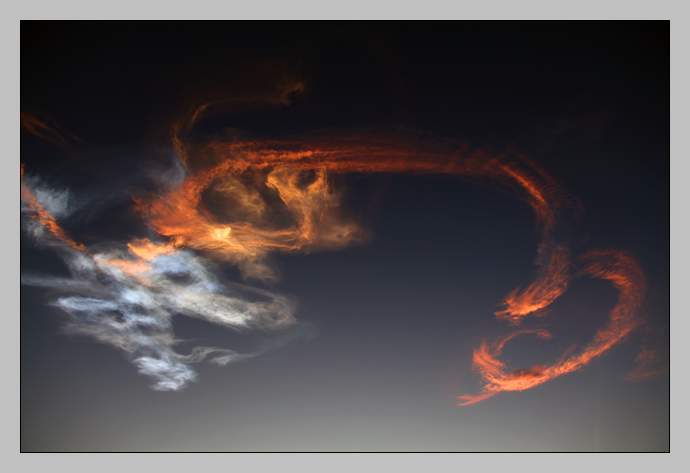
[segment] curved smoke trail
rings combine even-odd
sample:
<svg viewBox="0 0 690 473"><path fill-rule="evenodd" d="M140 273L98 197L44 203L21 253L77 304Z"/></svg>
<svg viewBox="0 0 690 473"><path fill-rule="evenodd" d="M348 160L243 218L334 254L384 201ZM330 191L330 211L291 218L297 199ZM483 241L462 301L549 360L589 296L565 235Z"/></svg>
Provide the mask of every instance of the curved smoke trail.
<svg viewBox="0 0 690 473"><path fill-rule="evenodd" d="M566 373L580 369L618 343L641 323L639 311L645 294L645 277L633 257L622 252L597 250L576 258L569 243L571 230L582 214L580 203L538 165L519 153L438 140L408 131L330 131L281 139L198 139L194 127L215 104L207 101L189 108L169 126L168 144L174 151L183 176L160 193L135 198L135 209L159 236L160 241L136 240L125 246L108 245L106 250L89 248L70 239L55 218L63 194L21 182L25 228L39 242L54 248L68 265L72 279L22 277L22 283L60 288L74 293L53 302L70 316L70 330L88 335L123 350L143 372L157 379L156 389L178 389L196 377L188 364L213 355L212 362L223 364L259 353L239 354L227 349L198 347L185 357L175 352L171 320L173 313L196 317L237 330L285 328L295 324L291 300L264 290L244 288L261 301L252 301L218 282L204 258L218 259L237 266L246 280L275 281L278 276L269 259L276 252L307 252L340 249L364 239L367 233L343 211L342 194L332 185L331 175L357 173L394 173L452 175L507 191L532 207L539 236L536 261L538 277L526 287L513 289L504 299L496 318L519 326L527 316L538 316L567 290L572 279L585 275L611 281L621 294L608 322L579 353L568 351L554 364L510 370L499 358L505 343L514 337L530 333L545 339L551 336L546 330L519 330L474 350L473 362L485 385L479 394L459 396L468 405L502 392L528 389ZM274 94L252 94L233 99L236 103L287 104L289 93L303 89L298 81L285 80Z"/></svg>

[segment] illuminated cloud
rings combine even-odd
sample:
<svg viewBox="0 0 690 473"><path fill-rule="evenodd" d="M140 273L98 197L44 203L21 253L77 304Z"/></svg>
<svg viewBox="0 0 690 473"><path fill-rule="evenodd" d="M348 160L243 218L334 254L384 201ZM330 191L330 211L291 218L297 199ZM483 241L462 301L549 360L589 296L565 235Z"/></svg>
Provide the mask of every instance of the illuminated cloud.
<svg viewBox="0 0 690 473"><path fill-rule="evenodd" d="M185 163L192 170L184 181L163 195L137 201L137 208L155 231L186 247L208 251L239 266L244 276L266 281L277 278L266 259L272 252L307 252L338 249L366 239L366 232L343 213L341 194L332 184L329 175L355 173L449 174L493 186L521 198L534 209L541 238L536 262L540 269L537 279L525 289L512 291L504 301L505 308L496 315L518 325L525 316L546 307L567 289L570 268L569 227L580 215L580 204L534 163L517 153L506 153L493 149L472 149L463 143L440 142L406 131L393 130L386 134L335 131L327 135L305 136L287 140L212 140L206 143L189 145L198 161ZM215 212L202 202L202 195L211 195L224 202L221 212Z"/></svg>
<svg viewBox="0 0 690 473"><path fill-rule="evenodd" d="M473 404L503 391L520 391L534 387L558 376L581 369L595 359L601 356L613 346L622 341L642 322L640 311L646 288L645 278L639 265L632 256L623 252L598 250L587 254L579 260L582 267L580 274L599 279L610 281L619 292L618 303L610 312L607 324L599 329L589 343L579 351L570 348L560 359L550 366L533 366L510 371L498 358L506 342L512 338L528 333L535 333L543 338L550 337L547 331L519 331L501 338L490 347L484 342L474 352L473 360L474 368L480 375L485 385L483 390L479 394L458 396L465 402L459 405Z"/></svg>
<svg viewBox="0 0 690 473"><path fill-rule="evenodd" d="M36 136L66 150L72 150L78 145L86 144L79 138L61 129L52 118L48 117L40 119L28 112L21 112L21 126L26 130Z"/></svg>
<svg viewBox="0 0 690 473"><path fill-rule="evenodd" d="M212 347L196 347L187 355L181 355L173 348L182 341L175 338L173 331L173 317L181 315L196 318L237 331L261 330L272 331L287 328L295 324L292 299L259 289L238 285L222 285L208 264L188 250L179 249L168 243L157 243L147 240L135 240L127 245L115 243L101 243L95 248L88 248L72 240L22 179L22 225L38 245L51 248L62 258L70 272L70 277L22 274L22 284L51 288L61 295L50 303L69 315L65 330L70 333L85 335L122 350L141 372L155 378L154 390L177 390L196 379L195 371L188 365L210 357L211 362L222 365L261 354L272 347L265 346L247 354L239 354L231 350ZM68 201L64 192L47 190L44 186L39 194L47 197L44 202L58 210L63 210Z"/></svg>
<svg viewBox="0 0 690 473"><path fill-rule="evenodd" d="M237 266L244 278L274 283L280 277L270 260L273 253L336 250L367 240L367 232L343 208L343 193L333 183L332 175L359 173L395 173L454 176L504 191L527 203L534 211L538 237L535 280L506 294L495 317L516 327L528 316L539 316L566 291L574 278L586 276L611 282L619 292L618 303L590 343L578 350L572 347L553 363L513 369L499 359L505 344L517 336L531 335L546 339L552 337L547 330L520 329L489 344L485 341L474 351L473 364L484 386L479 394L459 396L465 405L478 402L500 392L524 390L583 367L599 357L641 325L640 309L645 297L646 281L640 266L630 254L614 250L595 250L578 257L570 246L571 232L583 213L579 202L532 160L517 152L436 139L410 130L332 130L280 139L257 139L238 135L204 137L194 132L202 118L216 109L289 104L289 95L304 88L301 82L279 74L271 85L271 93L249 87L218 102L204 96L188 103L168 124L164 145L175 151L174 162L168 171L159 173L160 190L136 195L134 208L157 238L86 246L71 239L56 220L69 217L70 193L43 186L36 179L22 178L23 228L40 244L54 249L67 264L71 278L22 275L22 283L55 288L64 294L52 303L69 315L68 331L84 334L123 350L139 369L156 380L155 389L177 390L196 378L188 364L210 358L211 363L224 364L254 356L272 348L268 345L244 355L225 348L197 347L185 356L174 351L173 315L194 317L235 330L282 330L296 324L292 299L256 287L222 284L212 271L209 259ZM22 124L39 137L40 125L22 114ZM653 355L640 355L642 366ZM643 377L648 370L630 376Z"/></svg>
<svg viewBox="0 0 690 473"><path fill-rule="evenodd" d="M637 365L633 370L623 378L631 381L642 381L665 374L669 372L669 353L668 346L661 345L655 348L643 345L642 349L635 360Z"/></svg>

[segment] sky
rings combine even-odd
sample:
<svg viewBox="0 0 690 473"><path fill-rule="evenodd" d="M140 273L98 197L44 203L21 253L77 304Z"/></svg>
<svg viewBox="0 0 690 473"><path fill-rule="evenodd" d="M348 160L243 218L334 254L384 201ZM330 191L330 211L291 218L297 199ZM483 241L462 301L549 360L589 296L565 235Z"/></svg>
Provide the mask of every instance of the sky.
<svg viewBox="0 0 690 473"><path fill-rule="evenodd" d="M669 451L669 23L545 23L77 23L21 22L21 450L32 451Z"/></svg>

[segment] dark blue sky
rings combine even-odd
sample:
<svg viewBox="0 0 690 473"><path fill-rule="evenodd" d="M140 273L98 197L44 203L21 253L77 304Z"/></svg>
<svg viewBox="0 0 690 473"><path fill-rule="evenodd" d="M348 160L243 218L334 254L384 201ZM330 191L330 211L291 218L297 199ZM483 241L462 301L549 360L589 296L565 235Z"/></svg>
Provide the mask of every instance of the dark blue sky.
<svg viewBox="0 0 690 473"><path fill-rule="evenodd" d="M129 195L152 186L141 170L162 160L156 141L170 117L189 94L223 92L223 84L259 91L265 78L245 74L258 60L283 63L307 85L286 107L235 110L203 121L197 140L227 131L262 138L276 138L328 129L412 129L435 138L519 150L542 167L580 201L586 212L569 237L576 254L600 248L622 250L635 255L647 278L646 325L586 367L522 392L504 392L472 406L457 407L457 395L479 393L482 379L472 371L472 350L512 329L492 316L507 293L534 280L538 241L532 208L507 192L448 176L378 174L338 176L337 185L346 190L345 207L372 234L368 243L326 253L275 255L282 280L268 288L297 300L296 319L309 328L294 341L258 357L223 367L202 363L194 365L200 379L180 392L157 392L117 350L86 338L63 335L63 315L47 303L55 298L48 290L21 286L22 451L218 451L669 451L669 374L639 382L625 381L642 346L653 347L668 366L669 318L669 26L668 22L526 23L113 23L21 22L21 111L48 117L90 145L68 152L22 130L21 159L26 171L52 184L99 196L98 207L65 224L75 239L91 243L108 238L123 241L141 231L142 221L130 209ZM553 339L517 338L508 343L501 358L514 368L553 363L571 344L586 345L616 304L616 291L604 281L578 279L532 327L549 326ZM175 336L245 352L273 338L261 333L242 334L181 315L174 318ZM22 273L66 274L63 263L48 250L38 248L22 235ZM229 282L241 282L238 270L219 261L219 271Z"/></svg>

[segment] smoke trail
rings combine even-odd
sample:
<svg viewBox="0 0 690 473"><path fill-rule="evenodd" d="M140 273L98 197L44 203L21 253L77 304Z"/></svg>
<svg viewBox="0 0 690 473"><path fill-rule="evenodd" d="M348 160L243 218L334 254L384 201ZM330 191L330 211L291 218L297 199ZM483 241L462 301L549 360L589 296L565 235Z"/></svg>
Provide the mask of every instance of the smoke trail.
<svg viewBox="0 0 690 473"><path fill-rule="evenodd" d="M53 288L61 294L52 304L68 315L67 332L88 336L119 349L139 368L140 373L153 377L156 381L152 388L159 390L177 390L196 379L196 374L189 365L209 357L211 362L221 365L259 355L272 347L263 347L245 354L214 347L195 347L188 356L177 353L173 347L182 341L174 337L172 320L175 315L185 315L239 331L259 330L272 331L288 328L295 323L293 302L288 298L255 288L222 285L207 264L188 250L180 249L169 243L156 243L149 240L135 240L126 245L111 243L89 248L72 240L62 228L48 208L56 214L68 215L69 199L67 193L42 187L31 190L22 173L22 201L23 227L39 245L53 249L65 263L72 277L22 275L21 284ZM247 293L257 300L247 300Z"/></svg>
<svg viewBox="0 0 690 473"><path fill-rule="evenodd" d="M295 324L291 300L257 288L221 285L201 255L236 265L244 278L270 282L279 278L270 261L272 253L335 250L366 240L367 232L343 210L343 193L334 186L331 176L356 173L398 173L454 176L503 190L528 204L534 212L538 237L535 279L528 286L515 288L502 300L497 319L518 326L528 316L539 316L564 293L573 279L584 275L609 281L620 291L618 303L590 343L580 350L569 349L555 363L512 370L499 359L505 344L515 337L530 334L546 339L551 335L545 330L520 330L474 350L473 365L485 384L480 394L460 396L463 405L475 403L501 392L529 389L558 376L580 369L626 338L642 322L639 313L647 286L641 269L632 256L623 252L597 250L577 258L570 245L571 232L583 213L579 201L537 164L516 151L474 147L449 140L443 141L408 130L366 131L331 130L280 139L253 139L234 134L231 138L203 138L196 130L202 118L221 103L204 96L196 103L188 103L167 125L164 144L175 152L174 169L161 176L163 191L136 197L134 209L160 237L160 241L137 240L121 246L111 244L88 248L70 238L55 220L69 200L66 193L22 184L22 211L28 214L23 227L40 243L56 249L71 271L72 279L23 277L22 283L59 288L72 294L53 302L70 316L70 329L122 349L144 373L157 379L156 389L178 389L196 377L188 364L210 357L212 363L225 364L267 351L268 345L246 355L214 347L196 347L187 356L175 353L171 319L175 313L195 317L236 330L282 329ZM250 87L222 101L228 107L287 105L290 93L304 89L302 83L279 74L270 92ZM248 292L258 300L250 301L239 293Z"/></svg>
<svg viewBox="0 0 690 473"><path fill-rule="evenodd" d="M49 117L41 120L29 112L21 112L21 126L34 135L55 145L68 151L74 149L77 145L86 145L80 138L66 131L61 129L53 119Z"/></svg>
<svg viewBox="0 0 690 473"><path fill-rule="evenodd" d="M471 149L466 145L451 142L441 143L407 133L381 134L359 132L341 136L335 134L278 141L213 141L196 147L194 154L199 159L194 163L187 162L188 168L197 167L182 184L163 196L148 200L139 200L137 207L155 231L191 248L207 250L239 266L245 276L266 281L277 278L266 259L271 252L306 252L341 248L364 239L366 232L342 213L341 194L330 185L329 174L379 173L451 174L497 187L522 198L534 209L541 238L536 264L541 268L536 281L524 289L512 291L504 301L505 308L496 315L518 325L525 316L547 306L566 290L570 272L568 240L569 228L580 215L579 203L534 163L516 153L503 153L493 149ZM233 212L218 216L202 204L202 193L221 199Z"/></svg>
<svg viewBox="0 0 690 473"><path fill-rule="evenodd" d="M546 331L519 331L488 346L484 342L474 353L474 365L486 384L481 394L460 396L468 405L503 391L528 389L555 377L581 368L622 340L640 323L638 313L645 291L644 275L630 254L596 251L574 261L569 243L571 230L583 213L579 202L535 163L518 153L487 148L472 148L466 144L437 140L407 131L383 133L332 131L280 140L216 139L185 144L184 166L190 171L185 180L164 196L137 201L137 208L155 231L180 245L209 252L238 266L244 277L269 281L278 278L268 259L272 252L307 252L342 248L363 239L367 233L342 213L341 196L329 182L329 175L355 173L396 173L452 175L507 191L527 203L533 209L540 239L537 249L537 278L528 286L511 291L502 301L503 309L495 313L497 318L518 326L528 315L538 316L567 290L572 279L583 275L610 280L620 292L619 304L611 312L609 324L598 331L593 341L576 355L573 347L552 366L536 366L510 371L498 358L506 342L517 335L533 333L542 338L550 336ZM215 212L208 203L208 196L214 197L232 212ZM204 104L194 119L209 105Z"/></svg>
<svg viewBox="0 0 690 473"><path fill-rule="evenodd" d="M579 274L610 281L619 292L618 302L609 315L608 323L597 331L590 343L574 354L572 348L551 366L533 366L511 371L498 359L506 342L514 337L531 331L520 331L499 339L490 347L484 342L474 352L473 360L474 368L481 376L485 385L480 394L458 396L465 402L459 405L473 404L503 391L520 391L534 387L558 376L581 369L594 359L600 357L614 345L624 340L642 322L639 312L644 297L646 286L645 278L639 265L631 255L618 251L597 250L587 254L579 260L582 268Z"/></svg>
<svg viewBox="0 0 690 473"><path fill-rule="evenodd" d="M648 324L643 328L645 333L640 351L635 359L637 366L622 379L636 381L641 381L661 375L669 372L669 368L670 354L668 342L660 337L666 332L659 327Z"/></svg>
<svg viewBox="0 0 690 473"><path fill-rule="evenodd" d="M626 375L623 379L634 381L641 381L664 374L669 372L668 361L668 354L665 356L660 353L658 349L645 347L639 353L635 360L637 364L636 368Z"/></svg>

